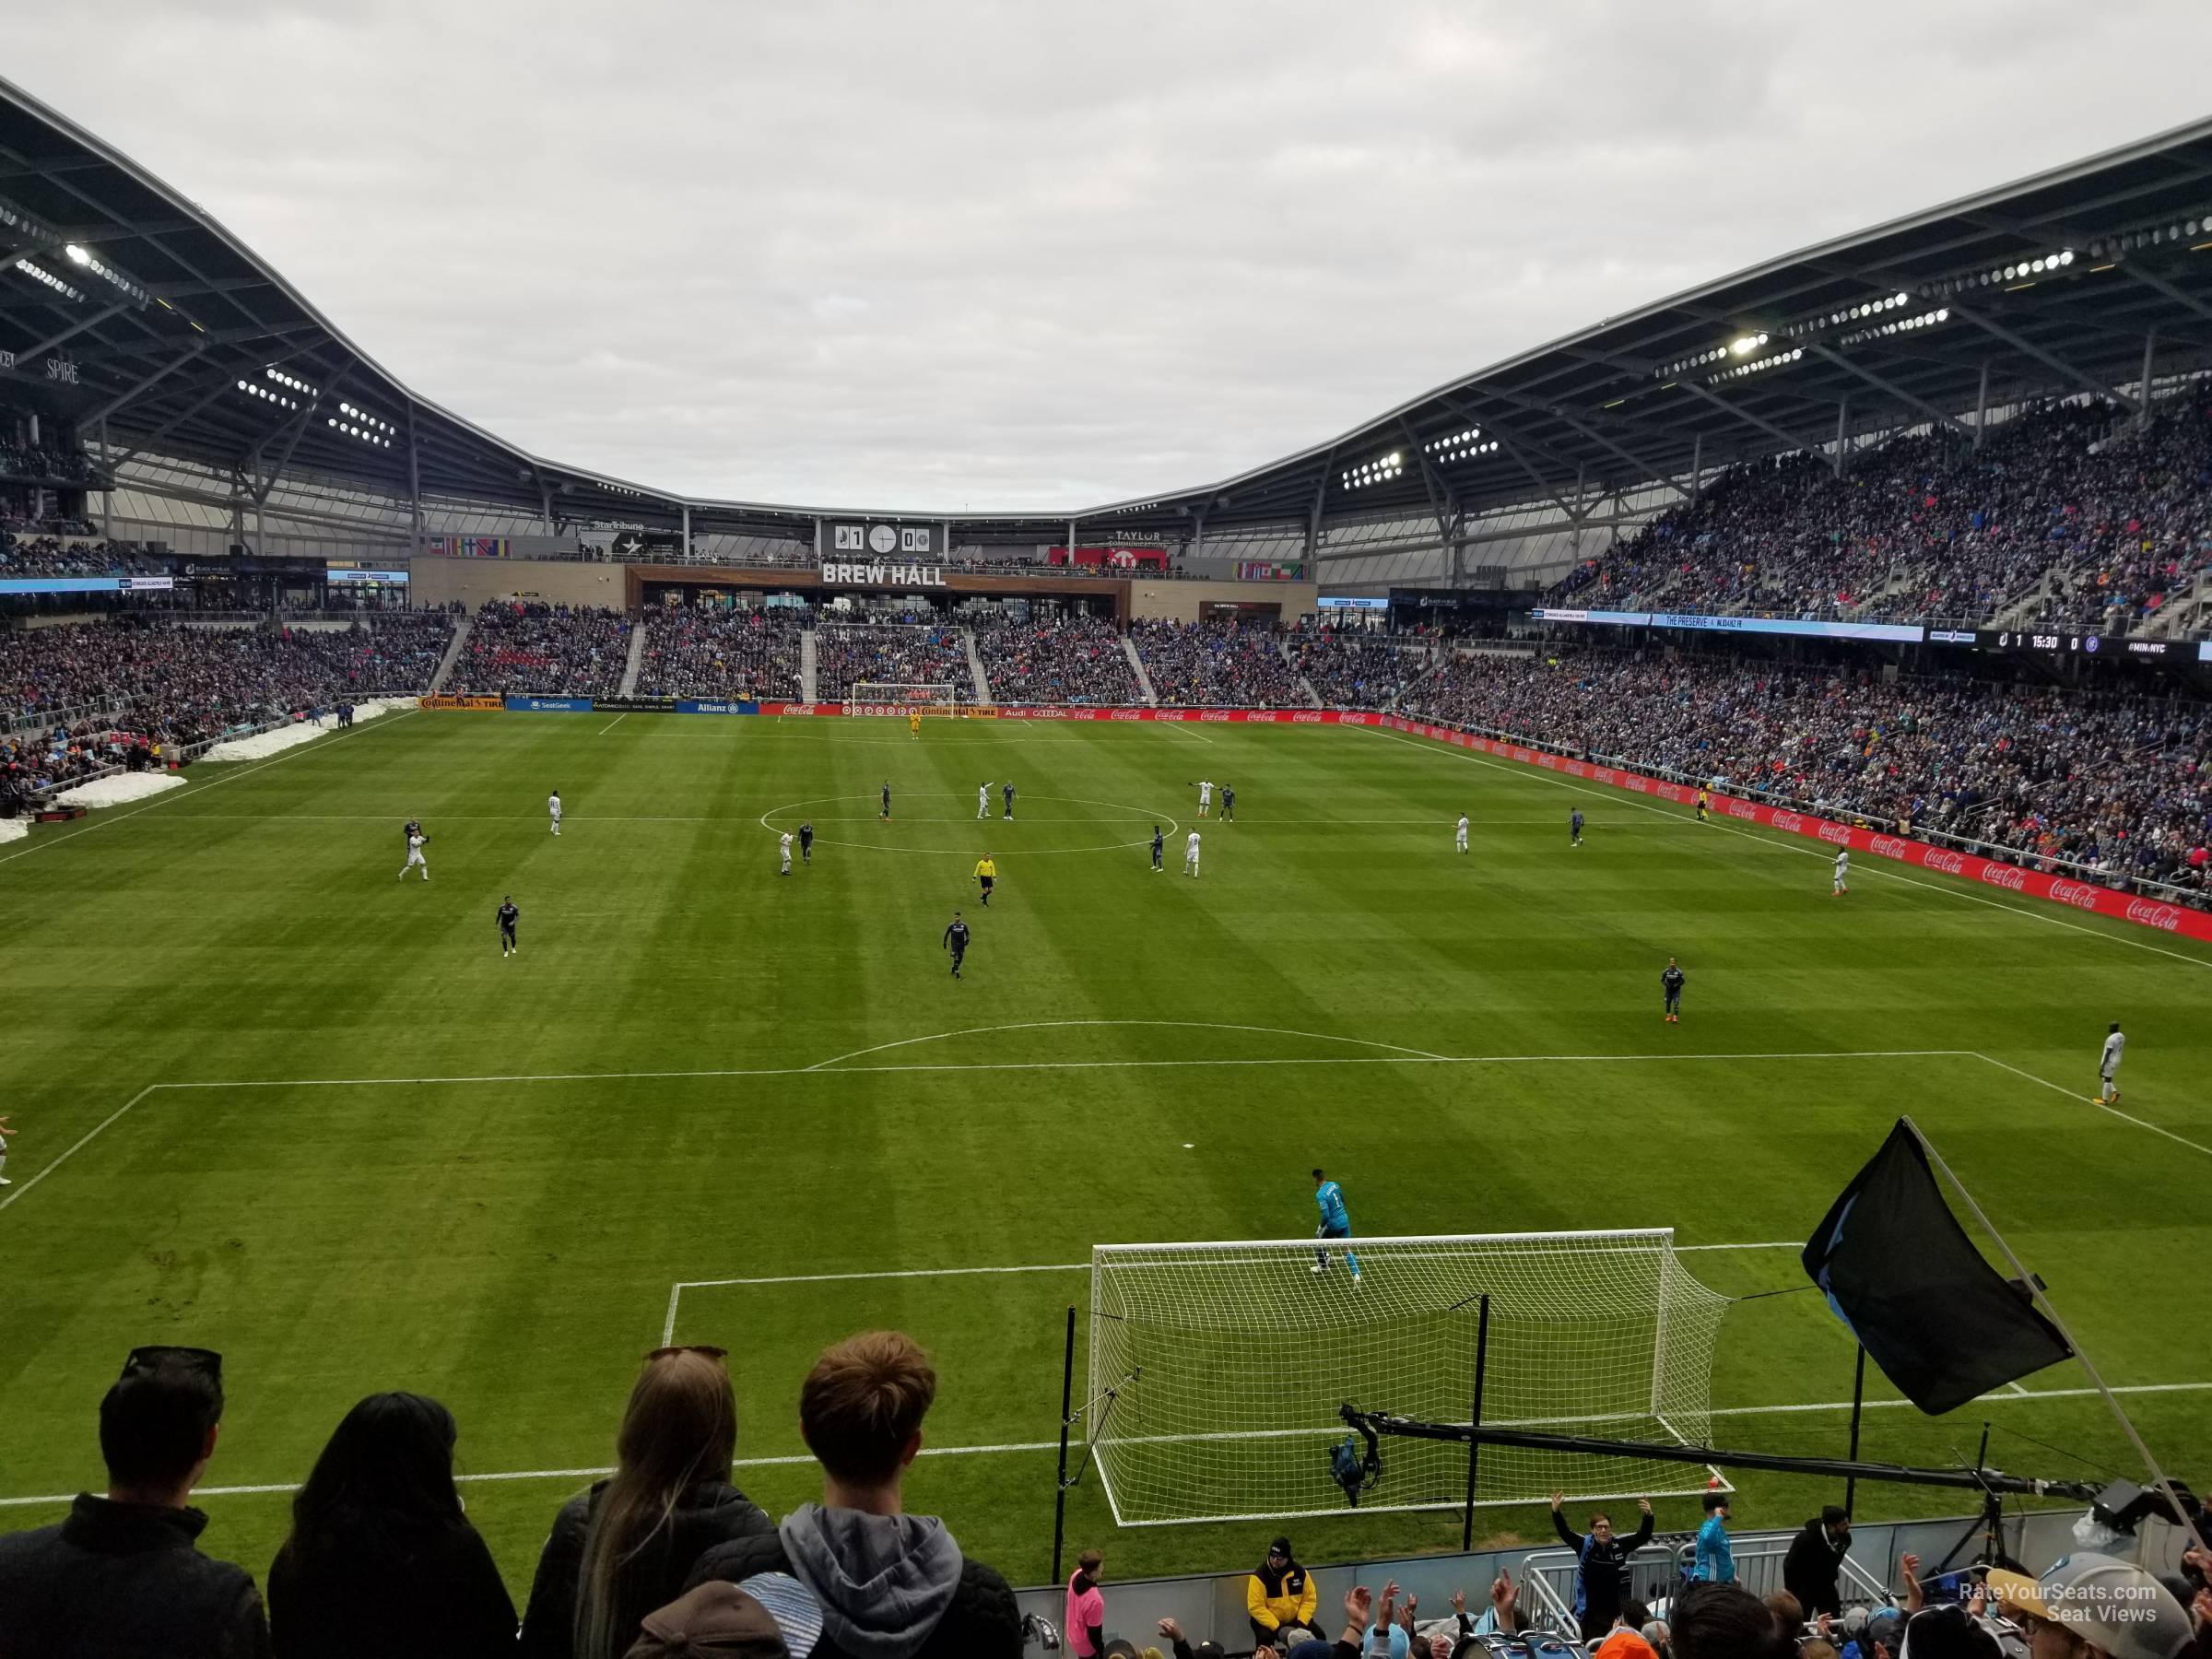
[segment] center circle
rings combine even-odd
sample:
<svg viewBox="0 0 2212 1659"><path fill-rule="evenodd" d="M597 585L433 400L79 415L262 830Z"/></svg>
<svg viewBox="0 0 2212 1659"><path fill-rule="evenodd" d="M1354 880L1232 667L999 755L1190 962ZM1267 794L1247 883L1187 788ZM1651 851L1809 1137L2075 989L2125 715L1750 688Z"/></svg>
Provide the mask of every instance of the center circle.
<svg viewBox="0 0 2212 1659"><path fill-rule="evenodd" d="M1150 812L1129 805L1082 798L1026 794L1019 798L1025 802L1051 802L1098 806L1140 818L1149 818L1163 826L1163 834L1171 837L1180 830L1180 823L1172 815ZM873 805L880 799L876 794L809 798L769 809L759 818L762 827L775 833L796 825L774 822L813 806L856 802ZM959 848L883 845L827 837L818 833L814 839L817 844L888 853L975 856L982 843ZM1150 836L1147 833L1133 841L1065 847L1018 849L992 853L994 858L1066 853L1082 853L1150 847ZM970 821L959 817L905 820L909 822L950 823ZM972 821L994 826L1007 822L993 814ZM926 802L942 801L942 794L918 794L914 798Z"/></svg>

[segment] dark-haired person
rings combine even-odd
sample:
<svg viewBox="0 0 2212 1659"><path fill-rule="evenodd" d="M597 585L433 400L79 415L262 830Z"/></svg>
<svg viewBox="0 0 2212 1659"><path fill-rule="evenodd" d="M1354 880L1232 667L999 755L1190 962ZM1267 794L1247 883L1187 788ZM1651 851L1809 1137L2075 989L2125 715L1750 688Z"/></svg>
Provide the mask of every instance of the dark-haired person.
<svg viewBox="0 0 2212 1659"><path fill-rule="evenodd" d="M1794 1633L1782 1630L1765 1603L1737 1583L1723 1582L1692 1582L1669 1599L1667 1618L1673 1659L1798 1659Z"/></svg>
<svg viewBox="0 0 2212 1659"><path fill-rule="evenodd" d="M453 1477L455 1420L441 1402L396 1391L367 1396L342 1418L293 1503L293 1528L269 1568L268 1596L273 1649L278 1659L381 1659L402 1653L413 1659L472 1659L512 1651L517 1623L513 1605L487 1547L465 1516Z"/></svg>
<svg viewBox="0 0 2212 1659"><path fill-rule="evenodd" d="M240 1568L204 1557L194 1545L208 1518L186 1501L215 1452L224 1404L218 1355L193 1347L144 1347L134 1350L100 1406L100 1444L110 1481L106 1497L79 1493L66 1520L55 1525L0 1537L0 1655L160 1655L162 1659L256 1659L270 1653L265 1616L252 1577Z"/></svg>
<svg viewBox="0 0 2212 1659"><path fill-rule="evenodd" d="M728 1481L735 1441L735 1409L731 1382L719 1348L680 1347L654 1350L633 1386L617 1438L617 1472L563 1504L544 1547L524 1613L519 1652L526 1659L618 1659L636 1639L644 1616L677 1598L693 1562L715 1545L772 1531L768 1516Z"/></svg>
<svg viewBox="0 0 2212 1659"><path fill-rule="evenodd" d="M1649 1500L1639 1499L1640 1523L1636 1533L1625 1539L1616 1535L1609 1516L1601 1511L1591 1515L1589 1533L1578 1534L1568 1524L1563 1513L1564 1493L1554 1492L1550 1501L1552 1523L1559 1536L1579 1558L1574 1609L1584 1641L1598 1642L1611 1630L1627 1600L1632 1554L1651 1541L1654 1522Z"/></svg>
<svg viewBox="0 0 2212 1659"><path fill-rule="evenodd" d="M1023 1647L1020 1613L1012 1593L997 1571L965 1556L941 1519L903 1512L902 1476L923 1445L922 1423L934 1399L937 1379L925 1353L902 1333L873 1332L853 1336L824 1351L801 1388L801 1434L823 1471L823 1501L801 1505L770 1535L738 1539L706 1552L693 1571L690 1583L733 1582L771 1608L791 1641L802 1630L820 1630L810 1659L1019 1659Z"/></svg>
<svg viewBox="0 0 2212 1659"><path fill-rule="evenodd" d="M1271 1542L1262 1564L1246 1581L1246 1607L1255 1643L1273 1646L1286 1637L1302 1633L1317 1638L1324 1634L1314 1620L1318 1605L1318 1587L1305 1569L1295 1560L1289 1538L1280 1535Z"/></svg>
<svg viewBox="0 0 2212 1659"><path fill-rule="evenodd" d="M1822 1613L1841 1617L1842 1611L1840 1586L1841 1565L1852 1544L1848 1513L1840 1506L1829 1505L1815 1518L1808 1521L1788 1547L1782 1572L1785 1588L1798 1599L1807 1618L1816 1618Z"/></svg>

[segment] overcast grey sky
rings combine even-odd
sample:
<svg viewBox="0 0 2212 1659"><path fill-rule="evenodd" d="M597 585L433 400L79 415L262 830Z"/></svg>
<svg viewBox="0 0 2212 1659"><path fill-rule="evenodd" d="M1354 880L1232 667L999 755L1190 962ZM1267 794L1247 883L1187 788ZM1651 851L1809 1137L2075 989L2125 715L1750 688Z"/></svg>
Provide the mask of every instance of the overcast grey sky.
<svg viewBox="0 0 2212 1659"><path fill-rule="evenodd" d="M2202 0L1874 0L1853 6L1625 0L1446 6L1120 0L1115 4L453 0L270 7L225 0L103 0L15 8L4 72L200 202L415 390L541 454L681 490L766 500L953 510L1079 505L1214 479L1330 436L1425 388L1583 324L1751 262L2202 116L2212 104L2212 6Z"/></svg>

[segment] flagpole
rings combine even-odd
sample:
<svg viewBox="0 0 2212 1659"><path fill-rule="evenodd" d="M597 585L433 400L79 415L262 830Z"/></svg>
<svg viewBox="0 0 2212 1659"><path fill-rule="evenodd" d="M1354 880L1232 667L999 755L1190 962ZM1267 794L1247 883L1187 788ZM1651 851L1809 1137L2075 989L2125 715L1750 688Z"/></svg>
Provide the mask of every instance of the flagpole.
<svg viewBox="0 0 2212 1659"><path fill-rule="evenodd" d="M1964 1184L1947 1163L1914 1121L1908 1116L1900 1118L1933 1164L1958 1193L1973 1217L1999 1249L2033 1300L2061 1335L2119 1424L2168 1502L2178 1524L2186 1532L2194 1531L2171 1481L2120 1403L2046 1294L2039 1279L2018 1257Z"/></svg>
<svg viewBox="0 0 2212 1659"><path fill-rule="evenodd" d="M1859 1455L1865 1376L1867 1354L1862 1342L1857 1346L1849 1440L1848 1458L1855 1464ZM1844 1509L1848 1515L1853 1510L1855 1498L1856 1475L1847 1477Z"/></svg>

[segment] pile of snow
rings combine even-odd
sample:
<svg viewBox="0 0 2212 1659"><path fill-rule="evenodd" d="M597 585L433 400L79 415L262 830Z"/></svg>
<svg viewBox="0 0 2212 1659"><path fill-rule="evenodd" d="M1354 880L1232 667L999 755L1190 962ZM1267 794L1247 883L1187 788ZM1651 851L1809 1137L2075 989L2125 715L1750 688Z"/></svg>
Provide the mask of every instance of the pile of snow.
<svg viewBox="0 0 2212 1659"><path fill-rule="evenodd" d="M185 780L172 772L150 771L124 771L98 778L58 793L53 799L59 804L100 807L129 803L184 786Z"/></svg>
<svg viewBox="0 0 2212 1659"><path fill-rule="evenodd" d="M262 759L291 749L335 728L335 714L325 715L320 722L307 721L217 743L202 759L217 762ZM416 707L417 698L374 698L355 705L356 723L373 719L392 709Z"/></svg>
<svg viewBox="0 0 2212 1659"><path fill-rule="evenodd" d="M21 818L0 818L0 844L28 838L29 831L29 822Z"/></svg>

